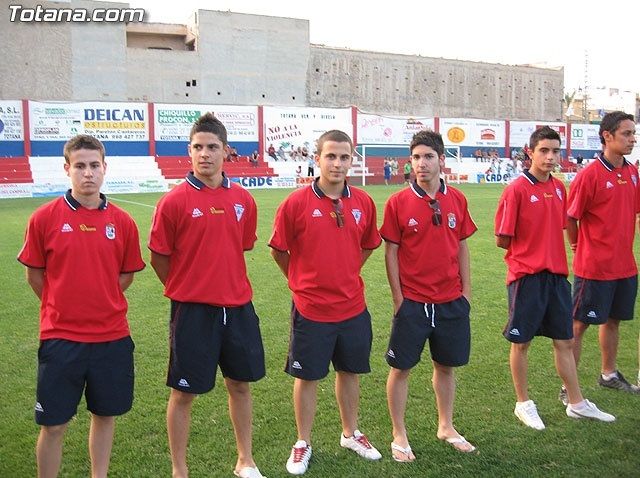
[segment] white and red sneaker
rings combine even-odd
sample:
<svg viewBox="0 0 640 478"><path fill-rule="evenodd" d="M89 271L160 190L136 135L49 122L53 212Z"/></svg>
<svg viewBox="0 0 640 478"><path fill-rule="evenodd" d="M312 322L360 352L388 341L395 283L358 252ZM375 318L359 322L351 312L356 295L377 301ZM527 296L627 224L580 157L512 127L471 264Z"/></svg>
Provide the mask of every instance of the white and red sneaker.
<svg viewBox="0 0 640 478"><path fill-rule="evenodd" d="M381 453L370 443L367 437L358 430L355 430L353 437L345 437L341 433L340 446L355 451L360 456L369 460L377 460L382 457Z"/></svg>
<svg viewBox="0 0 640 478"><path fill-rule="evenodd" d="M312 447L303 440L298 440L293 447L289 458L286 464L286 468L289 473L295 475L302 475L307 471L312 453Z"/></svg>

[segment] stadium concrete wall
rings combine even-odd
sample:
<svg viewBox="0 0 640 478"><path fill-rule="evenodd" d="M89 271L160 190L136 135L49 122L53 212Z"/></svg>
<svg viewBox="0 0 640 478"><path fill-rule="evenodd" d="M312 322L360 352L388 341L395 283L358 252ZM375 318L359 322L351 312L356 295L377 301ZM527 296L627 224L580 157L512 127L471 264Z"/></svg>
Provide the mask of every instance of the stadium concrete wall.
<svg viewBox="0 0 640 478"><path fill-rule="evenodd" d="M310 106L340 106L354 104L361 110L385 114L404 114L472 118L491 118L555 120L561 118L561 101L564 89L563 70L544 69L522 66L510 66L414 56L330 48L311 45L307 95Z"/></svg>
<svg viewBox="0 0 640 478"><path fill-rule="evenodd" d="M0 11L0 41L3 46L3 60L0 64L0 98L51 101L132 101L174 103L339 107L355 105L362 111L384 114L480 118L533 119L552 121L561 117L560 102L563 95L563 70L501 65L324 47L309 44L309 20L202 10L193 13L184 30L195 39L192 50L140 49L142 35L136 32L128 46L126 23L31 23L9 22L9 8ZM22 0L21 7L66 8L127 8L129 4L73 0L64 3L33 0ZM169 43L159 41L160 49Z"/></svg>

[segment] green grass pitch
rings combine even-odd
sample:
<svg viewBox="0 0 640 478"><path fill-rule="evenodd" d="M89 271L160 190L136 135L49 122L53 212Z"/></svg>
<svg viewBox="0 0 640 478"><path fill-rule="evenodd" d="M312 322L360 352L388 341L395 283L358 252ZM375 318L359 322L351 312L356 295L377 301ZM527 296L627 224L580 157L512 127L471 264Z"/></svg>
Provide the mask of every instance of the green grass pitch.
<svg viewBox="0 0 640 478"><path fill-rule="evenodd" d="M559 382L554 370L551 341L539 337L530 349L530 391L548 428L541 433L525 427L513 416L514 398L508 364L508 342L500 335L506 320L505 266L493 235L493 217L502 185L461 185L479 229L469 240L473 288L472 311L472 348L470 364L457 370L458 385L454 421L459 431L478 447L478 454L462 455L436 439L437 416L430 381L432 367L427 354L411 375L407 420L410 440L418 460L412 464L396 464L390 457L391 428L386 406L385 385L388 368L383 358L389 334L392 308L384 266L383 247L375 251L363 269L369 309L373 318L374 340L371 359L372 373L361 377L360 427L383 454L381 462L367 462L339 446L339 415L333 392L333 371L319 386L318 408L313 435L314 454L307 477L549 476L638 476L640 464L640 397L601 389L595 384L599 366L596 329L587 331L579 373L585 396L618 417L614 424L569 420L557 398ZM51 199L13 199L0 202L0 477L35 477L34 443L39 429L33 421L38 339L38 301L24 280L24 267L15 260L23 239L25 225L34 208ZM290 190L253 190L259 209L258 244L245 256L254 291L254 303L260 318L267 359L267 377L254 385L254 457L262 472L271 478L287 476L284 465L296 435L291 401L292 379L282 371L288 346L290 297L284 278L270 256L267 244L276 208ZM118 419L110 470L111 477L146 477L169 476L171 472L164 413L169 390L164 384L168 353L168 299L163 297L161 286L149 265L136 278L127 295L130 304L129 319L136 348L136 387L133 411ZM235 460L235 444L228 415L223 381L219 375L215 390L197 399L193 410L189 457L191 477L231 477ZM88 414L83 401L66 434L61 477L89 476L87 445ZM145 262L150 257L146 245L153 206L159 194L115 195L112 200L131 213L139 226ZM634 382L638 367L638 320L622 324L618 365ZM366 188L377 204L379 225L385 200L397 187L374 186Z"/></svg>

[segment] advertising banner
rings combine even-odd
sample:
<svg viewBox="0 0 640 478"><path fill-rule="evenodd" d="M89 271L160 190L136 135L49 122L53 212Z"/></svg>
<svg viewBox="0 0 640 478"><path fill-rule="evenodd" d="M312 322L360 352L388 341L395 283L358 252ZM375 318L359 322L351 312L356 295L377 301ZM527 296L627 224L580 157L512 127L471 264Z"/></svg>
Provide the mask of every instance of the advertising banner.
<svg viewBox="0 0 640 478"><path fill-rule="evenodd" d="M22 101L0 101L0 141L24 141L23 115L22 110Z"/></svg>
<svg viewBox="0 0 640 478"><path fill-rule="evenodd" d="M505 146L506 132L505 121L480 119L448 118L440 118L440 131L446 146L485 147L503 148Z"/></svg>
<svg viewBox="0 0 640 478"><path fill-rule="evenodd" d="M599 137L599 125L589 124L571 124L571 150L601 150L601 143Z"/></svg>
<svg viewBox="0 0 640 478"><path fill-rule="evenodd" d="M247 189L264 188L296 188L296 178L293 176L252 176L250 177L231 177L231 181L235 182Z"/></svg>
<svg viewBox="0 0 640 478"><path fill-rule="evenodd" d="M258 106L201 105L155 104L154 123L156 141L188 141L190 129L198 118L207 112L212 112L226 126L229 143L240 142L258 142Z"/></svg>
<svg viewBox="0 0 640 478"><path fill-rule="evenodd" d="M285 153L290 154L292 150L306 150L309 155L314 154L316 141L320 135L328 130L335 129L342 130L352 138L353 128L350 108L318 108L296 107L276 107L264 106L263 112L265 151L272 145L276 149L282 147Z"/></svg>
<svg viewBox="0 0 640 478"><path fill-rule="evenodd" d="M359 113L357 114L357 136L359 144L374 145L382 145L386 144L393 145L405 145L410 143L413 136L416 132L425 129L434 129L434 118L420 117L396 117Z"/></svg>
<svg viewBox="0 0 640 478"><path fill-rule="evenodd" d="M537 129L543 126L549 126L557 131L561 138L561 148L566 148L566 139L567 135L565 123L555 122L510 121L510 135L509 142L511 148L521 148L526 144L528 144L531 134Z"/></svg>
<svg viewBox="0 0 640 478"><path fill-rule="evenodd" d="M11 198L17 198L32 197L32 183L0 183L0 199Z"/></svg>
<svg viewBox="0 0 640 478"><path fill-rule="evenodd" d="M94 102L72 103L51 103L29 102L30 126L31 141L65 141L78 134L89 134L103 141L148 141L147 103L106 103Z"/></svg>

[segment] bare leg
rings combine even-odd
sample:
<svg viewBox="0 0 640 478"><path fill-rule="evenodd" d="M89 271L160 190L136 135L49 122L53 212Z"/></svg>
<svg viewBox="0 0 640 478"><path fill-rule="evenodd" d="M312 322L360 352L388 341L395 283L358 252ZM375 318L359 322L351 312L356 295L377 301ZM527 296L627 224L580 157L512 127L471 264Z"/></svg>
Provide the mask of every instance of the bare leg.
<svg viewBox="0 0 640 478"><path fill-rule="evenodd" d="M359 379L357 374L338 371L336 374L335 389L336 397L339 407L343 431L342 432L345 437L349 437L353 436L354 432L357 428L359 399Z"/></svg>
<svg viewBox="0 0 640 478"><path fill-rule="evenodd" d="M590 325L574 319L573 324L573 353L575 361L576 369L579 364L581 356L582 344L583 336Z"/></svg>
<svg viewBox="0 0 640 478"><path fill-rule="evenodd" d="M171 389L170 397L168 402L167 411L167 427L172 463L172 474L173 478L184 478L188 477L188 470L186 457L190 426L191 408L196 395L183 392L175 389Z"/></svg>
<svg viewBox="0 0 640 478"><path fill-rule="evenodd" d="M438 430L437 435L439 439L443 439L460 436L453 426L453 407L455 396L455 377L453 368L441 365L434 361L433 363L434 369L432 379L432 383L435 394L438 414Z"/></svg>
<svg viewBox="0 0 640 478"><path fill-rule="evenodd" d="M249 383L237 381L225 377L225 382L229 395L228 399L229 413L234 429L238 454L238 457L235 469L238 471L245 467L254 467L256 466L252 456L252 398Z"/></svg>
<svg viewBox="0 0 640 478"><path fill-rule="evenodd" d="M554 340L553 340L555 364L556 369L567 390L568 400L570 404L577 404L583 400L577 375L575 356L575 347L571 340Z"/></svg>
<svg viewBox="0 0 640 478"><path fill-rule="evenodd" d="M309 446L311 442L311 432L315 415L317 402L317 387L318 381L309 381L296 378L294 382L293 396L294 404L295 416L298 434L298 440L304 440Z"/></svg>
<svg viewBox="0 0 640 478"><path fill-rule="evenodd" d="M99 416L92 413L89 437L89 451L91 459L91 474L92 478L107 478L115 428L115 417L111 416Z"/></svg>
<svg viewBox="0 0 640 478"><path fill-rule="evenodd" d="M619 339L619 320L612 319L608 319L608 321L599 327L599 341L601 353L601 373L606 374L613 373L617 368L616 364Z"/></svg>
<svg viewBox="0 0 640 478"><path fill-rule="evenodd" d="M38 478L55 478L58 474L61 463L63 442L64 436L68 423L62 425L52 426L41 426L36 448L36 454L38 474Z"/></svg>
<svg viewBox="0 0 640 478"><path fill-rule="evenodd" d="M432 383L436 398L439 424L438 425L437 437L442 440L461 438L461 436L453 426L453 411L455 396L455 387L456 389L454 368L442 365L434 361L433 363L434 369ZM465 452L474 451L474 446L464 441L450 442L458 451Z"/></svg>
<svg viewBox="0 0 640 478"><path fill-rule="evenodd" d="M516 397L518 402L524 402L529 400L528 391L528 360L527 353L531 342L530 342L520 344L516 343L511 343L510 356L510 366Z"/></svg>
<svg viewBox="0 0 640 478"><path fill-rule="evenodd" d="M407 433L404 420L405 416L408 393L408 379L411 371L410 369L402 370L391 367L386 384L388 406L392 424L392 428L393 442L403 448L405 448L409 445Z"/></svg>

